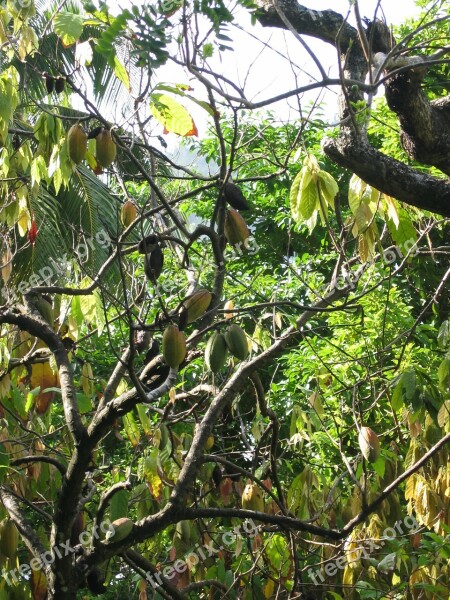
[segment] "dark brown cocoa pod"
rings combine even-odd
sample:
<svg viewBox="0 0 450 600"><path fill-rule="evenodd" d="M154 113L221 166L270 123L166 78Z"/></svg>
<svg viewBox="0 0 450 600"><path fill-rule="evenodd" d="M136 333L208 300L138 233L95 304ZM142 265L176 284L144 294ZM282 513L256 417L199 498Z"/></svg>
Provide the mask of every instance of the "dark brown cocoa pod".
<svg viewBox="0 0 450 600"><path fill-rule="evenodd" d="M103 128L100 126L95 128L89 132L87 138L90 139L95 139L99 134Z"/></svg>
<svg viewBox="0 0 450 600"><path fill-rule="evenodd" d="M45 83L46 89L49 94L53 92L55 85L55 78L48 74L45 74Z"/></svg>
<svg viewBox="0 0 450 600"><path fill-rule="evenodd" d="M213 468L212 475L212 479L216 487L219 487L221 481L223 476L222 473L221 469L218 464Z"/></svg>
<svg viewBox="0 0 450 600"><path fill-rule="evenodd" d="M64 91L65 85L65 80L63 77L60 77L56 78L54 85L55 92L58 94L62 93Z"/></svg>
<svg viewBox="0 0 450 600"><path fill-rule="evenodd" d="M224 196L227 203L233 208L242 211L249 210L249 206L246 199L243 194L240 188L233 183L227 183L224 187Z"/></svg>
<svg viewBox="0 0 450 600"><path fill-rule="evenodd" d="M159 245L156 245L154 249L150 253L145 255L144 262L144 267L145 273L149 281L153 283L158 279L162 272L164 261L164 255L162 250Z"/></svg>
<svg viewBox="0 0 450 600"><path fill-rule="evenodd" d="M144 238L139 242L138 247L137 249L139 253L143 254L147 254L151 252L155 247L158 241L158 237L154 234L150 234Z"/></svg>

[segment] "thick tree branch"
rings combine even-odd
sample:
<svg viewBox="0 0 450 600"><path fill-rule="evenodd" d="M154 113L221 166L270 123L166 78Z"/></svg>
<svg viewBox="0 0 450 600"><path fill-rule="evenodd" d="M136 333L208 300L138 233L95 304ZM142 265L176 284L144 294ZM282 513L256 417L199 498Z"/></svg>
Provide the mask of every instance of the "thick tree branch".
<svg viewBox="0 0 450 600"><path fill-rule="evenodd" d="M420 172L380 152L371 146L367 141L344 135L337 139L327 139L323 146L325 153L333 160L342 166L348 168L366 182L380 191L412 206L425 210L440 214L446 217L450 217L450 183L446 180L437 178Z"/></svg>

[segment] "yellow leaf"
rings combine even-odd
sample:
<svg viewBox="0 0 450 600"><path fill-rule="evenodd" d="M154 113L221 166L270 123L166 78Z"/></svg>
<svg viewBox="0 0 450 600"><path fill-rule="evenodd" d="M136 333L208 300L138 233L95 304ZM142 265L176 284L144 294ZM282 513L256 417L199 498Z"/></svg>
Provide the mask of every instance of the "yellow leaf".
<svg viewBox="0 0 450 600"><path fill-rule="evenodd" d="M150 108L153 115L164 127L164 133L174 133L185 137L188 136L198 135L197 128L190 114L186 108L170 96L163 94L152 94Z"/></svg>

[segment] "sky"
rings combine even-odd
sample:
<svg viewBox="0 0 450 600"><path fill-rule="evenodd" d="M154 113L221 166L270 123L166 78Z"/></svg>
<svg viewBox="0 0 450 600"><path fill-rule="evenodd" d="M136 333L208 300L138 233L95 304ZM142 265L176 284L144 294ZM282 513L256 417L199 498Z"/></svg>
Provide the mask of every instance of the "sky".
<svg viewBox="0 0 450 600"><path fill-rule="evenodd" d="M233 40L233 51L220 51L216 48L213 56L209 63L212 71L219 72L243 88L248 99L256 102L261 101L320 79L320 74L310 57L291 32L275 28L265 28L257 23L252 25L248 11L241 8L235 23L231 24L225 33ZM279 102L271 106L281 121L301 118L311 102L322 101L327 119L330 123L337 119L336 108L337 88L328 91L320 90ZM191 76L170 62L158 71L158 80L168 83L189 83L193 88L192 95L199 99L207 100L203 86ZM408 17L418 14L413 0L380 0L387 23L399 24ZM336 50L330 45L310 37L303 37L331 76L337 76L337 59ZM349 0L305 0L300 3L315 10L331 9L346 16L349 9ZM195 120L200 136L205 134L208 122L204 111L192 103L187 105ZM362 17L373 19L378 0L360 0L359 4ZM171 148L179 143L175 135L169 135L165 138ZM115 121L120 123L121 119L120 115L116 115ZM351 15L348 20L354 25L354 20ZM383 16L380 9L377 14Z"/></svg>

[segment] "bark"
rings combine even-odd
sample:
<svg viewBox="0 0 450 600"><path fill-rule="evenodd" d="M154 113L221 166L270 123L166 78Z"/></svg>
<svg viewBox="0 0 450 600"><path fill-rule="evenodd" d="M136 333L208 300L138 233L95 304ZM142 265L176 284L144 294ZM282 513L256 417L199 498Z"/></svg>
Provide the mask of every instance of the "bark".
<svg viewBox="0 0 450 600"><path fill-rule="evenodd" d="M450 176L450 96L432 102L428 101L421 85L427 70L425 66L420 67L392 76L385 85L387 103L390 109L397 114L401 127L401 143L409 157L424 164L435 166L446 174Z"/></svg>
<svg viewBox="0 0 450 600"><path fill-rule="evenodd" d="M358 100L358 92L343 91L340 101L341 133L339 139L325 140L324 151L336 164L349 169L378 190L412 206L448 217L450 213L450 184L446 179L427 175L380 152L370 145L363 127L358 126L351 116L349 101ZM400 141L408 156L421 163L434 166L450 176L450 96L429 102L421 86L428 69L427 61L432 63L434 58L402 57L403 70L398 72L399 62L390 58L384 67L387 74L385 82L386 96L389 107L398 116L401 129ZM330 10L314 11L303 6L295 0L258 0L257 19L264 26L294 29L298 34L312 36L335 46L340 51L342 72L346 78L359 80L363 84L377 53L388 54L392 42L387 26L380 22L368 24L364 31L356 29L347 24L342 16ZM439 58L445 54L444 50L439 52Z"/></svg>

